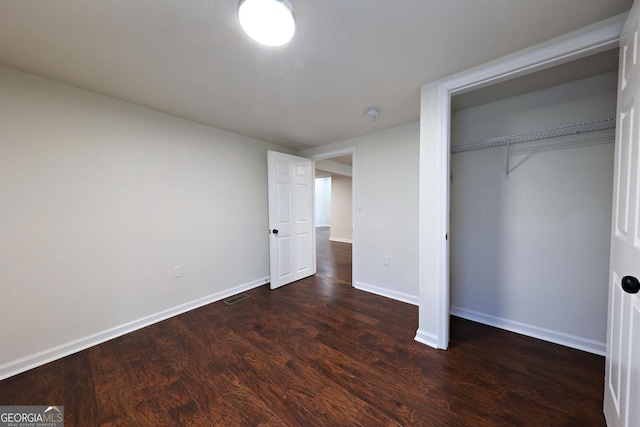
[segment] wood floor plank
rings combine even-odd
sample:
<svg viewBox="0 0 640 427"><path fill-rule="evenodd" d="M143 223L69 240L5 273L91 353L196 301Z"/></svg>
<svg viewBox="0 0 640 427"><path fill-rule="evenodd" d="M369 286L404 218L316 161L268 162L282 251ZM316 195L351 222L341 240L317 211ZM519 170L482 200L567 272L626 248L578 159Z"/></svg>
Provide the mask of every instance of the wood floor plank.
<svg viewBox="0 0 640 427"><path fill-rule="evenodd" d="M202 412L213 426L224 425L282 425L283 421L261 400L255 395L250 384L245 386L232 372L239 366L233 364L234 357L227 357L231 354L237 356L237 350L224 345L225 338L219 333L212 334L189 328L178 318L164 322L156 329L155 338L161 351L167 362L173 365L187 387L189 394L198 404ZM225 360L233 365L234 369L219 366L217 360ZM202 323L206 324L206 320L201 318Z"/></svg>
<svg viewBox="0 0 640 427"><path fill-rule="evenodd" d="M0 405L20 405L65 404L66 427L107 426L390 426L605 426L602 410L604 358L452 317L450 350L437 351L414 341L418 320L417 307L354 289L351 285L351 245L328 241L328 229L318 228L318 274L274 291L264 286L247 291L249 298L229 306L219 302L197 309L13 377L0 381Z"/></svg>
<svg viewBox="0 0 640 427"><path fill-rule="evenodd" d="M95 386L92 373L91 364L91 359L89 353L85 351L74 354L65 358L64 363L65 376L64 379L64 397L63 401L65 406L65 424L67 427L84 426L91 425L96 418L98 410L95 394Z"/></svg>
<svg viewBox="0 0 640 427"><path fill-rule="evenodd" d="M337 425L344 423L351 425L362 425L366 426L379 424L392 425L397 424L394 420L348 391L342 385L342 381L336 381L325 375L318 375L313 351L313 347L309 346L294 353L281 344L276 348L272 346L273 341L260 334L251 332L246 335L246 340L261 350L254 355L258 357L251 362L254 367L262 370L269 362L265 363L264 358L270 361L277 360L279 354L295 354L295 357L290 357L282 364L275 366L274 375L282 375L282 371L294 378L296 383L300 383L305 395L309 396L309 402L304 406L316 416L323 425Z"/></svg>

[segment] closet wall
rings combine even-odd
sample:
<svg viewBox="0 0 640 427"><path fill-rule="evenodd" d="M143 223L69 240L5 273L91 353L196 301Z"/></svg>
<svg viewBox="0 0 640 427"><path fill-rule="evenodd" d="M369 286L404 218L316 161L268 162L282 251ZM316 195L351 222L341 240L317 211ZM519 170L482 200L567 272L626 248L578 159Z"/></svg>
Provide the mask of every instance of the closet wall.
<svg viewBox="0 0 640 427"><path fill-rule="evenodd" d="M515 145L511 147L509 180L505 179L506 147L497 147L453 154L451 158L451 314L600 354L605 352L608 271L613 165L614 130L608 130ZM611 117L615 117L617 76L614 72L456 112L452 116L452 145L518 133Z"/></svg>

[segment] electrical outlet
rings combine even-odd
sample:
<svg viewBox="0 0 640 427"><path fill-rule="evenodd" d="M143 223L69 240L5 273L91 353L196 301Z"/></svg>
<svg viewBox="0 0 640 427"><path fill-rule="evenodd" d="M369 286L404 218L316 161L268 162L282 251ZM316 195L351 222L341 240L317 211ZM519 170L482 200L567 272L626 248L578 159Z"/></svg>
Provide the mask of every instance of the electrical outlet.
<svg viewBox="0 0 640 427"><path fill-rule="evenodd" d="M182 266L175 266L174 269L174 278L178 278L183 276L183 270Z"/></svg>
<svg viewBox="0 0 640 427"><path fill-rule="evenodd" d="M384 265L386 266L390 266L390 256L384 256L383 261Z"/></svg>

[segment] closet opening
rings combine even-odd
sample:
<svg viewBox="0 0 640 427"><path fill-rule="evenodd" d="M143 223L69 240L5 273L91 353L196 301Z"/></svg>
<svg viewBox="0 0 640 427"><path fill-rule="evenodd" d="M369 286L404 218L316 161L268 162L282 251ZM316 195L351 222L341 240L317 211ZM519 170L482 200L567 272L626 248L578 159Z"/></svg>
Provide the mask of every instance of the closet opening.
<svg viewBox="0 0 640 427"><path fill-rule="evenodd" d="M353 186L353 152L348 152L343 154L323 158L315 161L315 213L316 235L316 258L317 274L329 278L334 281L352 285L353 281Z"/></svg>
<svg viewBox="0 0 640 427"><path fill-rule="evenodd" d="M450 254L450 314L455 316L602 355L606 349L607 301L616 105L618 50L613 49L451 98L450 214L449 218Z"/></svg>

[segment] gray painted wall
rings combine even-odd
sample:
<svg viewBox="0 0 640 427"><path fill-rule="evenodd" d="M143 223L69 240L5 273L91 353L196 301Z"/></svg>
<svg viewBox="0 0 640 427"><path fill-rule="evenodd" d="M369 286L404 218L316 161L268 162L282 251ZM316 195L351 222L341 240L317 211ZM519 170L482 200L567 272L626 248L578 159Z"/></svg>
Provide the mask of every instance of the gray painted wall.
<svg viewBox="0 0 640 427"><path fill-rule="evenodd" d="M156 314L180 309L180 305L220 295L236 288L263 284L269 273L267 189L267 149L278 149L266 143L181 119L37 77L0 67L0 243L2 306L0 313L0 377L13 369L15 363L28 363L31 357L37 362L69 346L73 349L118 330L126 331L129 326ZM183 266L183 277L173 278L175 265Z"/></svg>

